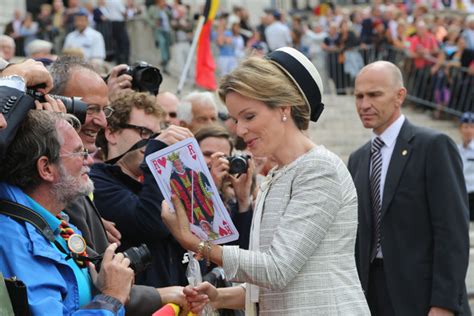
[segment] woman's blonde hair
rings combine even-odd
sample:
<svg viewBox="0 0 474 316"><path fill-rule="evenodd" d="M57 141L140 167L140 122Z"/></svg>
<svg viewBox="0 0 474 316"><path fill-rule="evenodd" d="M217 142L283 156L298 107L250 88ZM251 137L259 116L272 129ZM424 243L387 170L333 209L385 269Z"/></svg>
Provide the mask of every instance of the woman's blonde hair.
<svg viewBox="0 0 474 316"><path fill-rule="evenodd" d="M265 103L269 108L274 109L280 107L287 106L291 106L291 115L296 125L300 130L304 130L308 129L310 118L310 112L305 100L297 86L293 82L274 62L263 58L255 57L250 57L244 61L233 71L222 78L218 92L220 99L225 103L227 94L231 92L235 92L243 96Z"/></svg>

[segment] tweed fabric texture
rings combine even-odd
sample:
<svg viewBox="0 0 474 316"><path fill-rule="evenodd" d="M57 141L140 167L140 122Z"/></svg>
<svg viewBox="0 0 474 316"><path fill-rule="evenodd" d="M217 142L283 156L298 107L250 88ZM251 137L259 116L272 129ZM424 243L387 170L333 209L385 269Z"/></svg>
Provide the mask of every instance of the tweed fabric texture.
<svg viewBox="0 0 474 316"><path fill-rule="evenodd" d="M244 250L234 246L223 246L223 267L227 276L236 281L252 283L260 286L259 303L260 315L370 315L361 287L356 269L354 253L357 225L357 195L352 179L343 162L335 155L322 146L318 146L285 167L276 180L271 183L264 203L260 229L260 252Z"/></svg>

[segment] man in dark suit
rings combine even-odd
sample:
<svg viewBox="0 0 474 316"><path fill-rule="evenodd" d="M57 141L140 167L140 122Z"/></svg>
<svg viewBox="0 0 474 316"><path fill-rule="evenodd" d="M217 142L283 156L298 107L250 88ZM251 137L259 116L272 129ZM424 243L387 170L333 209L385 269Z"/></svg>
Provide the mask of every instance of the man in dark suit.
<svg viewBox="0 0 474 316"><path fill-rule="evenodd" d="M359 204L359 224L356 248L356 259L360 279L373 315L470 315L465 286L465 280L469 257L468 210L467 196L462 170L462 163L455 144L449 137L435 131L412 125L401 113L401 106L407 94L400 70L390 62L378 61L363 68L357 76L355 84L356 107L364 127L373 129L374 138L350 156L348 166L357 188Z"/></svg>

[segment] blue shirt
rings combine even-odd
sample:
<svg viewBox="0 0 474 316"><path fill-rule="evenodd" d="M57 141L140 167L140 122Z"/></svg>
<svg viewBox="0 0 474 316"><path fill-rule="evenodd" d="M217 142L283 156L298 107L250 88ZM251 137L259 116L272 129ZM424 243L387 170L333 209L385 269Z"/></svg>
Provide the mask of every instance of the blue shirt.
<svg viewBox="0 0 474 316"><path fill-rule="evenodd" d="M91 303L90 296L90 282L89 277L85 275L86 271L81 269L74 263L79 271L75 271L71 264L65 260L65 256L32 225L27 222L17 221L4 214L0 214L0 270L6 278L15 276L27 285L28 302L32 315L124 315L124 306L120 307L116 313L113 308L104 301L101 295L95 297ZM0 183L0 199L10 200L34 209L39 214L44 217L46 221L51 227L57 237L59 233L59 220L17 188ZM88 286L83 288L83 282L88 282ZM80 305L87 303L84 307Z"/></svg>
<svg viewBox="0 0 474 316"><path fill-rule="evenodd" d="M79 305L83 306L90 302L92 298L91 290L91 280L87 268L80 268L77 264L74 259L70 257L66 259L67 255L60 250L55 244L51 242L51 245L58 250L62 257L71 268L73 271L77 281L79 297ZM35 210L40 216L44 218L52 230L56 238L56 241L60 243L63 249L68 250L67 242L60 236L60 231L59 227L61 223L59 219L54 216L48 211L35 201L27 196L31 204L33 210ZM71 225L70 225L77 234L78 229Z"/></svg>

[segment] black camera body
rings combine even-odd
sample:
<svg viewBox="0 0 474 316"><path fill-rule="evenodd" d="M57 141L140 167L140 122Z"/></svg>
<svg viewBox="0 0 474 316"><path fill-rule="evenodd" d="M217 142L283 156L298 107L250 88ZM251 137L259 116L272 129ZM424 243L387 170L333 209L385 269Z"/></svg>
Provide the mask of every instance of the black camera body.
<svg viewBox="0 0 474 316"><path fill-rule="evenodd" d="M50 97L57 99L62 101L66 108L66 113L72 114L78 118L82 125L86 119L88 105L84 102L78 97L69 97L57 95L49 94ZM40 93L33 89L27 89L26 93L34 99L42 103L47 102L45 98L44 94ZM34 107L34 102L31 108L32 110Z"/></svg>
<svg viewBox="0 0 474 316"><path fill-rule="evenodd" d="M5 157L7 148L15 136L20 125L30 110L35 108L35 99L41 102L45 101L44 97L45 96L33 89L28 89L26 93L16 89L5 86L0 86L0 111L7 123L7 127L0 131L0 159ZM51 96L54 98L60 98L66 106L67 112L75 115L84 124L87 112L87 104L82 101L78 98L71 98L60 96Z"/></svg>
<svg viewBox="0 0 474 316"><path fill-rule="evenodd" d="M151 263L152 259L151 254L146 244L142 244L137 247L131 247L124 251L123 250L123 255L130 260L130 267L134 271L136 275L144 271ZM99 254L101 255L87 257L86 260L93 262L95 266L97 271L99 272L102 264L103 254Z"/></svg>
<svg viewBox="0 0 474 316"><path fill-rule="evenodd" d="M134 270L135 274L143 272L151 263L152 259L150 251L146 244L142 244L138 247L131 247L123 252L124 256L130 260L130 267Z"/></svg>
<svg viewBox="0 0 474 316"><path fill-rule="evenodd" d="M248 168L248 159L251 157L248 155L237 155L228 157L226 158L229 162L229 174L239 174L246 173Z"/></svg>
<svg viewBox="0 0 474 316"><path fill-rule="evenodd" d="M139 61L130 66L125 70L119 73L118 75L127 74L132 77L132 89L136 91L143 92L148 92L157 95L161 84L163 79L159 69L143 61Z"/></svg>

